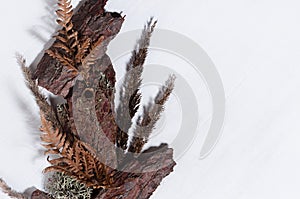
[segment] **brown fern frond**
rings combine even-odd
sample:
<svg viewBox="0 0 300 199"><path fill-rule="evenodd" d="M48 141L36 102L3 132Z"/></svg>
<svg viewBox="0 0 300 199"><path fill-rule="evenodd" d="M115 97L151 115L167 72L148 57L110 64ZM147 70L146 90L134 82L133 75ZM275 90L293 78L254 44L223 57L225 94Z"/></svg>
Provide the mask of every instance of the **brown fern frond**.
<svg viewBox="0 0 300 199"><path fill-rule="evenodd" d="M101 58L101 56L104 52L102 46L102 44L105 38L104 36L101 36L97 41L91 48L89 53L82 62L83 67L86 68L92 66L90 65L94 65L97 60L97 59Z"/></svg>
<svg viewBox="0 0 300 199"><path fill-rule="evenodd" d="M59 50L59 53L55 51L51 50L48 50L48 54L53 58L58 60L62 65L67 67L73 71L77 71L76 62L77 64L75 57L76 57L76 53L80 47L79 44L78 36L78 32L73 29L73 24L71 20L71 19L73 15L73 11L71 3L71 0L58 0L58 10L56 11L57 17L58 17L57 22L62 28L55 37L58 40L54 43L53 47L58 50ZM63 49L64 53L60 53L62 52Z"/></svg>
<svg viewBox="0 0 300 199"><path fill-rule="evenodd" d="M136 113L139 108L141 98L141 94L139 91L141 85L142 79L143 66L147 55L148 49L150 43L150 39L157 21L153 22L153 18L151 18L145 26L141 36L132 52L131 58L127 64L126 68L127 72L126 72L124 80L123 85L120 91L120 102L116 110L117 116L117 121L119 128L117 138L117 146L122 148L123 150L127 150L127 145L128 137L127 133L129 129L132 125L132 119Z"/></svg>
<svg viewBox="0 0 300 199"><path fill-rule="evenodd" d="M73 15L73 11L71 3L71 0L58 0L58 5L59 9L56 11L57 17L58 15L57 23L68 30L68 25L71 20L71 19Z"/></svg>
<svg viewBox="0 0 300 199"><path fill-rule="evenodd" d="M128 151L134 153L139 153L141 152L143 147L148 141L148 139L161 115L164 109L164 105L168 99L171 93L174 88L175 76L171 75L167 81L166 81L164 86L161 87L159 91L154 100L154 103L150 103L146 106L144 106L143 111L143 115L138 118L134 132L134 134Z"/></svg>
<svg viewBox="0 0 300 199"><path fill-rule="evenodd" d="M83 59L86 55L89 50L91 43L91 41L88 37L82 44L81 46L79 43L78 47L78 51L75 57L75 59L77 63L81 63Z"/></svg>
<svg viewBox="0 0 300 199"><path fill-rule="evenodd" d="M91 66L95 65L96 61L100 58L101 58L104 52L102 47L102 43L104 40L104 36L101 36L98 40L91 48L87 56L83 59L81 61L82 64L79 66L79 70L84 79L84 80L88 82L92 81L94 81L89 79L89 72L91 68Z"/></svg>
<svg viewBox="0 0 300 199"><path fill-rule="evenodd" d="M72 48L76 47L79 43L78 38L78 32L72 29L71 29L72 31L71 30L71 34L68 35L68 36L70 40L73 39L74 39L74 43L72 43L71 48Z"/></svg>
<svg viewBox="0 0 300 199"><path fill-rule="evenodd" d="M54 47L58 49L62 49L66 51L64 52L71 53L72 50L67 46L60 42L56 42L58 43L54 43L53 46Z"/></svg>
<svg viewBox="0 0 300 199"><path fill-rule="evenodd" d="M19 64L23 72L23 76L24 75L27 87L30 89L35 98L36 102L40 109L43 113L49 122L50 120L53 125L53 126L58 127L59 125L55 113L52 108L50 104L47 102L47 98L41 93L36 81L33 80L32 75L30 69L26 66L26 62L25 58L18 54L16 56L18 64Z"/></svg>
<svg viewBox="0 0 300 199"><path fill-rule="evenodd" d="M50 50L46 50L46 53L51 57L59 61L62 65L67 67L70 71L71 72L77 73L77 68L74 67L74 63L73 60L63 55L62 55L56 51Z"/></svg>
<svg viewBox="0 0 300 199"><path fill-rule="evenodd" d="M57 22L63 29L59 31L58 30L59 35L55 37L59 40L64 44L70 48L71 52L72 53L76 52L72 49L73 43L76 43L77 46L78 42L78 35L77 31L73 30L73 24L71 20L71 19L73 15L73 11L71 3L71 0L58 0L58 5L59 9L56 12L56 13L58 17ZM64 38L66 39L61 39Z"/></svg>
<svg viewBox="0 0 300 199"><path fill-rule="evenodd" d="M46 172L56 171L61 172L75 178L89 187L97 188L107 188L113 186L111 182L112 179L107 177L111 175L109 175L107 166L100 162L96 156L94 150L87 144L79 140L75 137L70 138L71 135L68 135L64 133L61 133L59 129L54 129L48 121L42 115L41 119L42 123L42 127L41 129L44 133L42 134L41 139L46 144L44 145L47 150L45 154L52 154L59 155L59 157L54 159L47 158L51 166L48 167L43 171Z"/></svg>
<svg viewBox="0 0 300 199"><path fill-rule="evenodd" d="M55 36L56 39L62 43L66 43L69 41L67 39L59 35ZM61 34L64 34L64 32L62 32L62 30L57 31Z"/></svg>
<svg viewBox="0 0 300 199"><path fill-rule="evenodd" d="M27 197L22 193L20 193L16 191L12 190L12 188L7 185L4 180L0 178L0 190L2 190L2 192L6 194L12 198L21 199L27 199Z"/></svg>

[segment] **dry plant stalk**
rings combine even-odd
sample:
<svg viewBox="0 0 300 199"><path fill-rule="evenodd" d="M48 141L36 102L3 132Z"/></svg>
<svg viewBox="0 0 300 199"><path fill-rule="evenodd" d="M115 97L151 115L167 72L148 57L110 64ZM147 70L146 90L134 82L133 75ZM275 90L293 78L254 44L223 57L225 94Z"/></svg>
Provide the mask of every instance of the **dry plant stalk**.
<svg viewBox="0 0 300 199"><path fill-rule="evenodd" d="M165 144L145 150L144 146L153 130L174 87L175 76L171 75L156 95L153 102L143 106L143 111L135 123L133 119L139 109L142 95L140 91L144 64L147 56L150 39L157 22L151 18L145 26L126 66L126 72L124 81L120 91L120 102L115 110L114 100L115 72L111 62L106 52L107 46L120 30L124 18L118 13L111 13L103 10L107 0L86 0L80 6L77 12L73 13L70 0L58 0L57 23L61 28L54 37L55 41L51 47L46 50L35 71L31 72L22 56L17 55L17 60L23 71L27 86L31 91L40 110L41 124L41 138L50 166L44 169L45 173L58 173L71 178L93 190L92 199L111 199L121 197L125 199L148 198L159 185L161 180L171 172L176 164L172 158L174 151ZM40 87L44 87L49 91L64 98L67 103L55 106L41 92ZM22 198L22 194L13 191L0 179L0 188L11 197ZM48 194L38 190L32 194L31 198L52 198ZM128 130L133 127L133 138L129 141ZM108 160L109 166L102 162L103 158ZM128 170L135 171L135 173L128 172Z"/></svg>
<svg viewBox="0 0 300 199"><path fill-rule="evenodd" d="M122 101L117 108L116 114L117 120L119 127L118 129L117 146L122 148L123 150L127 150L128 135L127 133L132 125L132 119L135 115L139 108L141 99L141 94L139 90L141 85L142 81L143 66L145 62L150 42L150 38L154 30L157 21L153 22L153 18L152 17L145 26L141 36L131 54L131 57L126 67L126 72L123 84L120 91L120 101Z"/></svg>
<svg viewBox="0 0 300 199"><path fill-rule="evenodd" d="M169 78L159 91L155 98L154 103L150 103L147 105L143 107L143 114L138 118L134 132L133 138L129 147L129 151L133 153L141 153L144 145L148 142L148 139L150 135L155 127L155 125L159 119L161 114L164 110L164 106L170 95L174 87L175 76L173 75L169 77Z"/></svg>
<svg viewBox="0 0 300 199"><path fill-rule="evenodd" d="M22 193L20 193L16 191L12 190L12 188L7 185L4 180L0 178L0 188L2 191L2 192L6 194L12 198L21 199L27 199L25 195Z"/></svg>

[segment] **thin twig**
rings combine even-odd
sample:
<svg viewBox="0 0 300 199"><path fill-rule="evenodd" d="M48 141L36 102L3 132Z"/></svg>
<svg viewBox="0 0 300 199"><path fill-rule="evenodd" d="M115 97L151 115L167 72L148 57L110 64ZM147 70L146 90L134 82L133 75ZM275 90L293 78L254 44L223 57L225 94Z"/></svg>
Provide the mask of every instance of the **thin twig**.
<svg viewBox="0 0 300 199"><path fill-rule="evenodd" d="M6 184L6 183L1 177L0 179L0 188L2 191L2 192L6 194L12 198L21 199L27 199L23 193L20 193L14 190Z"/></svg>

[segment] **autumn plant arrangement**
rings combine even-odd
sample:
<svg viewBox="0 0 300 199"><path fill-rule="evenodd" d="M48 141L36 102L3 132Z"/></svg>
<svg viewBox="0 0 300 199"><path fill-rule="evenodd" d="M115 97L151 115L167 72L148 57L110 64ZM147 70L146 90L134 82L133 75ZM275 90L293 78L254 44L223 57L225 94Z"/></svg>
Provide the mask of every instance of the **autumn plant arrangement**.
<svg viewBox="0 0 300 199"><path fill-rule="evenodd" d="M141 107L140 104L142 96L140 90L142 80L143 66L146 58L151 35L153 33L156 22L151 19L147 22L126 66L126 73L119 92L120 99L118 104L114 105L115 85L116 81L115 72L109 57L106 53L109 42L118 34L124 20L120 13L110 12L105 11L106 0L87 0L80 2L77 8L73 11L70 0L58 0L57 21L59 28L53 39L52 45L46 50L35 68L27 67L25 59L21 56L16 56L23 72L28 87L34 96L40 110L41 128L41 142L45 149L45 154L50 165L44 169L45 177L44 190L29 189L22 194L13 190L0 178L0 189L12 198L51 199L74 199L148 199L159 185L162 179L171 173L175 164L173 157L173 150L166 144L146 149L144 146L155 126L174 87L175 76L171 75L160 89L153 101ZM60 103L51 98L47 98L41 90L46 89L59 99ZM133 129L133 135L129 137L129 129ZM139 109L141 109L141 114L135 117Z"/></svg>

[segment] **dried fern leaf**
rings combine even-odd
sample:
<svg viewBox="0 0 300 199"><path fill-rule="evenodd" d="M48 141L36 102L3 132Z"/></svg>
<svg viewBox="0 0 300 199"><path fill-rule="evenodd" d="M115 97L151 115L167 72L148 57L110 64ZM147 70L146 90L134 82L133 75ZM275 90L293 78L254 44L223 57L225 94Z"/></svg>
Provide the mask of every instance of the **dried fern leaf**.
<svg viewBox="0 0 300 199"><path fill-rule="evenodd" d="M138 118L135 129L134 130L134 134L131 142L128 151L134 153L139 153L142 151L143 147L147 142L149 137L155 126L160 117L160 116L164 109L164 105L168 99L171 93L174 88L175 76L171 75L167 81L166 81L164 86L161 87L159 91L154 100L154 103L150 103L146 106L143 107L143 114Z"/></svg>
<svg viewBox="0 0 300 199"><path fill-rule="evenodd" d="M91 43L90 39L88 38L81 44L83 45L79 45L77 55L76 53L75 59L77 63L81 63L83 59L86 55L89 50Z"/></svg>
<svg viewBox="0 0 300 199"><path fill-rule="evenodd" d="M71 49L67 46L62 43L58 42L54 44L53 43L53 47L60 49L62 49L69 53L71 52Z"/></svg>
<svg viewBox="0 0 300 199"><path fill-rule="evenodd" d="M68 40L63 37L59 35L55 36L55 38L59 41L63 43L67 43ZM66 33L61 30L57 31L61 34L63 34Z"/></svg>
<svg viewBox="0 0 300 199"><path fill-rule="evenodd" d="M101 58L103 55L104 54L103 47L102 45L105 38L106 37L102 36L95 42L91 48L90 53L86 56L84 60L82 60L82 64L84 68L86 68L90 67L90 66L95 64L97 60Z"/></svg>
<svg viewBox="0 0 300 199"><path fill-rule="evenodd" d="M67 29L67 24L70 22L73 15L73 12L71 2L70 0L58 0L58 5L59 9L56 12L56 13L59 18L57 19L57 23L63 27Z"/></svg>
<svg viewBox="0 0 300 199"><path fill-rule="evenodd" d="M46 50L46 53L51 57L58 60L62 65L67 67L70 71L71 72L77 73L77 68L74 67L74 63L73 60L67 57L62 55L56 51L48 50Z"/></svg>
<svg viewBox="0 0 300 199"><path fill-rule="evenodd" d="M62 29L58 31L58 35L56 36L57 42L54 43L53 47L59 50L64 50L64 56L60 53L51 51L47 52L51 57L56 59L61 62L61 64L73 70L73 71L77 71L76 65L75 64L79 62L76 59L76 52L79 51L82 53L82 50L79 44L78 36L78 32L73 29L73 24L71 20L73 15L73 11L72 7L71 2L70 0L58 0L58 10L56 11L57 17L58 17L57 22L62 28Z"/></svg>
<svg viewBox="0 0 300 199"><path fill-rule="evenodd" d="M102 43L104 40L104 36L101 36L98 40L92 47L92 48L87 56L82 60L79 61L82 62L79 69L82 76L83 76L84 80L87 84L92 84L92 86L94 81L93 76L91 79L90 77L89 71L90 71L93 65L95 65L96 61L103 56L104 52L103 50ZM90 45L89 43L88 45Z"/></svg>
<svg viewBox="0 0 300 199"><path fill-rule="evenodd" d="M53 129L50 122L46 120L44 116L41 114L42 128L43 133L40 139L46 144L47 154L52 154L59 155L59 157L54 159L47 158L47 159L51 165L44 170L44 172L50 172L54 171L61 172L65 174L75 178L89 187L98 188L96 189L112 187L112 180L108 172L108 168L102 163L98 159L95 154L93 150L90 146L74 137L72 139L68 138L69 135L60 132L59 129Z"/></svg>

